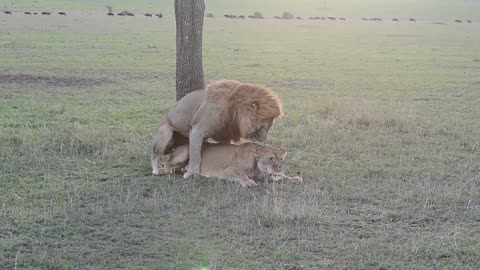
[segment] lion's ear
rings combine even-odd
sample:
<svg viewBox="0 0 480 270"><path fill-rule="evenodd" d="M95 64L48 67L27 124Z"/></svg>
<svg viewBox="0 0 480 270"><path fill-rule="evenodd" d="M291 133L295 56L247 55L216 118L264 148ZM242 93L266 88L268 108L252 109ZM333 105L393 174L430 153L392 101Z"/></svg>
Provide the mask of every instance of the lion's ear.
<svg viewBox="0 0 480 270"><path fill-rule="evenodd" d="M257 110L258 108L259 107L257 102L253 102L251 105L251 106L253 110Z"/></svg>

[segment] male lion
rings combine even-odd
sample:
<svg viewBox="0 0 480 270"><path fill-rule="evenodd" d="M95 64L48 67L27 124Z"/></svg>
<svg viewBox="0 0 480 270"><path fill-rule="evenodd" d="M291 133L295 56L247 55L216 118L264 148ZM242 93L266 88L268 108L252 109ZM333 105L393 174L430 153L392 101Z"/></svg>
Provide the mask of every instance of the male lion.
<svg viewBox="0 0 480 270"><path fill-rule="evenodd" d="M200 168L200 175L207 177L214 177L227 180L238 183L242 187L252 187L257 185L255 181L278 181L283 180L292 183L302 183L302 177L289 177L284 175L282 166L284 159L287 154L285 150L267 146L263 146L252 143L246 143L238 145L233 144L211 143L204 143L202 151L202 160ZM165 164L165 170L173 171L174 168L184 166L188 174L190 168L187 164L189 156L188 144L180 146L173 150L170 159Z"/></svg>
<svg viewBox="0 0 480 270"><path fill-rule="evenodd" d="M271 89L261 85L244 83L231 80L221 80L208 85L207 90L197 90L186 95L171 109L157 130L154 139L151 161L153 176L170 172L161 170L160 156L169 153L178 146L189 142L190 169L183 178L198 178L200 172L202 143L209 138L218 142L227 143L244 140L259 141L266 141L268 132L273 124L274 119L283 115L282 103L279 98Z"/></svg>

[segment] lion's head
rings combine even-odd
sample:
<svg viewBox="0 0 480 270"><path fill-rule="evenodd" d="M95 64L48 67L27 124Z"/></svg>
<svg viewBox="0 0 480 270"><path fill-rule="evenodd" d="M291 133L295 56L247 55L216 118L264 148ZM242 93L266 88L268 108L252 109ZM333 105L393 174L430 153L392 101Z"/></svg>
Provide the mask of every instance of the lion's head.
<svg viewBox="0 0 480 270"><path fill-rule="evenodd" d="M269 88L262 85L245 83L240 83L236 81L221 81L213 83L207 88L208 94L213 101L225 103L222 119L225 124L225 131L229 132L229 137L235 140L242 138L249 139L253 141L266 141L269 130L272 126L275 118L283 116L283 106L277 94Z"/></svg>
<svg viewBox="0 0 480 270"><path fill-rule="evenodd" d="M285 150L272 147L257 147L255 151L255 155L257 162L258 168L265 178L274 181L278 181L282 180L283 175L283 163L287 153Z"/></svg>

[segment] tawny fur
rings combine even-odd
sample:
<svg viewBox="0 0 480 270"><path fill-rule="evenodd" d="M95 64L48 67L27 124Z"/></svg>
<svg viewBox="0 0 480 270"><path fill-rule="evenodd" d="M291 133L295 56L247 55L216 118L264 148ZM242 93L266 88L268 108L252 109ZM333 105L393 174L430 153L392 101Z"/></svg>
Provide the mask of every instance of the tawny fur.
<svg viewBox="0 0 480 270"><path fill-rule="evenodd" d="M180 100L168 113L165 119L158 129L155 136L152 157L152 164L153 174L163 174L159 159L159 155L168 154L174 148L179 145L174 138L178 136L188 137L191 145L190 150L190 162L193 174L198 174L199 167L201 162L201 143L210 138L219 142L228 143L233 141L252 140L266 141L268 131L273 123L274 119L283 115L283 108L279 97L269 88L262 85L242 83L232 80L221 80L209 84L206 90L200 90L190 93Z"/></svg>
<svg viewBox="0 0 480 270"><path fill-rule="evenodd" d="M243 187L250 187L255 186L257 181L283 181L289 183L302 183L302 177L288 177L283 172L283 161L287 154L286 150L268 146L263 146L251 143L247 143L239 145L204 143L202 149L202 162L200 172L201 176L212 177L228 180L236 183ZM176 168L183 167L188 171L188 145L183 145L173 150L170 160L166 164L169 170Z"/></svg>

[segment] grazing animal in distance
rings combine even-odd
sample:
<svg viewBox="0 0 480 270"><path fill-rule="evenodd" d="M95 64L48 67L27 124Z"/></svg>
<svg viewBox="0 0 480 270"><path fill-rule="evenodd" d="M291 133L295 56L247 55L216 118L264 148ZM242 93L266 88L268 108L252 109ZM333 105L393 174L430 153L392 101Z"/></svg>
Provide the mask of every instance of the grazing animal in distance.
<svg viewBox="0 0 480 270"><path fill-rule="evenodd" d="M302 20L302 18L300 17L296 17L297 20Z"/></svg>
<svg viewBox="0 0 480 270"><path fill-rule="evenodd" d="M416 19L412 18L410 18L409 21L414 22L416 22Z"/></svg>
<svg viewBox="0 0 480 270"><path fill-rule="evenodd" d="M145 17L153 17L152 14L148 13L144 14Z"/></svg>
<svg viewBox="0 0 480 270"><path fill-rule="evenodd" d="M43 12L40 14L45 15L51 16L50 15L52 14L49 12Z"/></svg>
<svg viewBox="0 0 480 270"><path fill-rule="evenodd" d="M393 19L391 20L397 22L399 21L399 20L395 18Z"/></svg>
<svg viewBox="0 0 480 270"><path fill-rule="evenodd" d="M107 13L108 16L115 16L115 14L111 12Z"/></svg>
<svg viewBox="0 0 480 270"><path fill-rule="evenodd" d="M459 19L455 20L455 22L460 23L462 23L462 20L457 20Z"/></svg>
<svg viewBox="0 0 480 270"><path fill-rule="evenodd" d="M24 12L25 15L33 15L29 12Z"/></svg>
<svg viewBox="0 0 480 270"><path fill-rule="evenodd" d="M239 19L245 19L245 16L243 15L238 16Z"/></svg>
<svg viewBox="0 0 480 270"><path fill-rule="evenodd" d="M340 19L339 17L339 20L346 21L346 18L341 17Z"/></svg>
<svg viewBox="0 0 480 270"><path fill-rule="evenodd" d="M163 18L163 17L162 13L159 13L154 15L159 18Z"/></svg>
<svg viewBox="0 0 480 270"><path fill-rule="evenodd" d="M327 17L328 20L336 20L336 18L334 17Z"/></svg>
<svg viewBox="0 0 480 270"><path fill-rule="evenodd" d="M202 152L202 162L200 168L200 175L207 177L213 177L231 181L237 183L243 188L257 186L256 181L283 181L296 184L303 182L302 178L297 176L293 177L286 176L283 171L283 163L287 153L285 150L268 146L263 146L252 143L246 143L238 145L232 144L210 143L203 143ZM184 167L188 174L190 169L187 164L189 157L189 145L185 144L174 149L169 160L164 165L164 170L171 174L175 168Z"/></svg>
<svg viewBox="0 0 480 270"><path fill-rule="evenodd" d="M4 14L8 15L12 15L12 12L10 11L5 11Z"/></svg>
<svg viewBox="0 0 480 270"><path fill-rule="evenodd" d="M36 12L34 12L33 15L38 15L38 13Z"/></svg>
<svg viewBox="0 0 480 270"><path fill-rule="evenodd" d="M275 19L280 19L282 18L278 16L274 16Z"/></svg>
<svg viewBox="0 0 480 270"><path fill-rule="evenodd" d="M466 19L467 23L472 23L472 21L471 20L467 20Z"/></svg>
<svg viewBox="0 0 480 270"><path fill-rule="evenodd" d="M189 141L190 170L183 178L197 178L200 172L202 143L207 139L212 139L218 142L225 143L238 142L244 140L259 141L263 142L267 140L268 132L272 126L274 119L283 115L282 104L277 94L270 89L262 85L243 83L232 80L221 80L209 84L205 90L199 90L191 92L178 101L176 105L169 111L159 126L154 137L151 157L152 175L162 174L160 156L168 154L177 147L183 144L182 141Z"/></svg>
<svg viewBox="0 0 480 270"><path fill-rule="evenodd" d="M368 18L363 18L360 20L368 21Z"/></svg>
<svg viewBox="0 0 480 270"><path fill-rule="evenodd" d="M62 16L66 16L66 12L58 12L58 14Z"/></svg>

